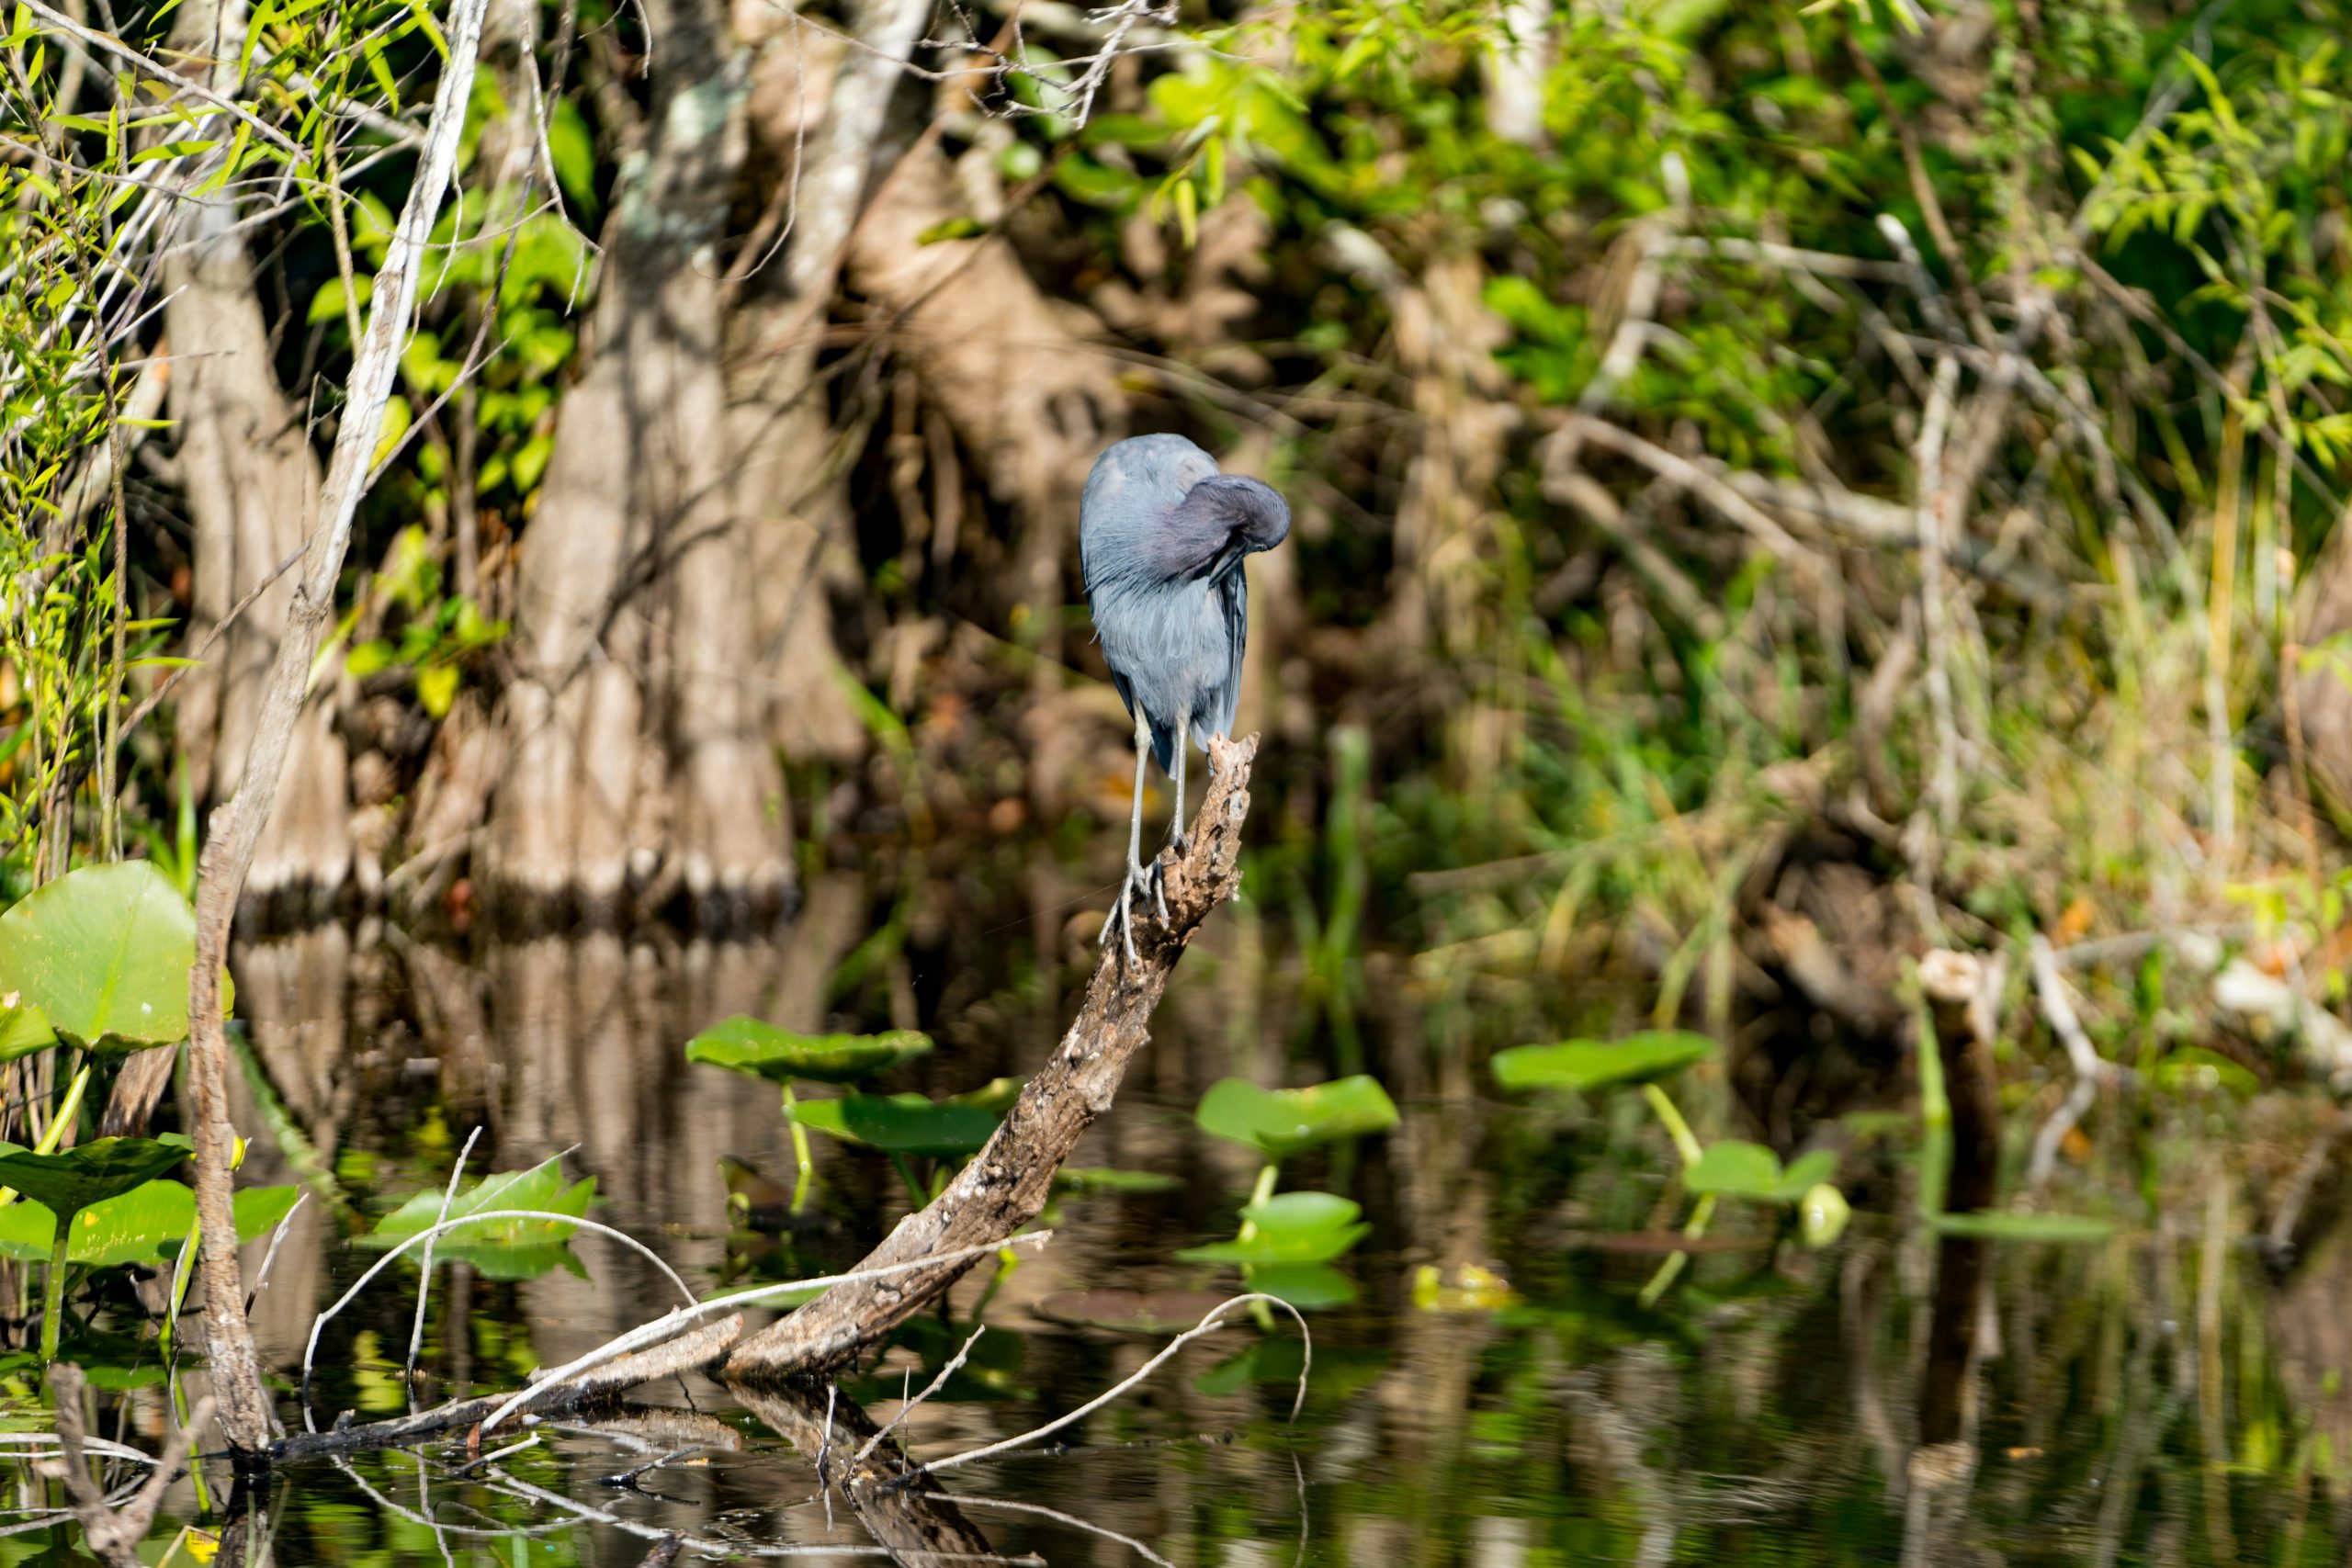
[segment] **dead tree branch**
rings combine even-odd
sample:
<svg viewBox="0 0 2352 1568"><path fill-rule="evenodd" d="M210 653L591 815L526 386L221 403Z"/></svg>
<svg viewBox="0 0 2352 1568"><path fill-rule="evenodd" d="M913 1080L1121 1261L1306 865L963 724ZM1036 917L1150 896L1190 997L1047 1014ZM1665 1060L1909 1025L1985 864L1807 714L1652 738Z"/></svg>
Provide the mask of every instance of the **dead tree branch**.
<svg viewBox="0 0 2352 1568"><path fill-rule="evenodd" d="M209 1395L197 1401L187 1425L171 1427L161 1457L136 1495L119 1510L110 1507L88 1472L82 1404L85 1379L77 1366L62 1362L50 1369L50 1383L55 1400L58 1437L62 1450L62 1472L73 1510L82 1525L87 1550L108 1568L145 1568L135 1548L148 1534L164 1494L189 1457L194 1432L209 1422L214 1404Z"/></svg>
<svg viewBox="0 0 2352 1568"><path fill-rule="evenodd" d="M243 1306L232 1202L232 1130L227 1120L227 1050L220 990L233 912L274 799L321 636L333 607L335 586L404 344L431 232L453 173L475 73L486 0L457 0L447 30L448 52L414 179L376 280L367 333L355 359L348 396L301 574L270 674L239 793L212 815L199 867L197 954L190 976L189 1124L194 1134L209 1355L227 1440L243 1455L261 1453L269 1439L269 1406Z"/></svg>
<svg viewBox="0 0 2352 1568"><path fill-rule="evenodd" d="M905 1219L860 1266L862 1269L963 1251L967 1256L877 1283L837 1287L740 1345L724 1366L730 1378L761 1378L835 1366L920 1311L971 1266L967 1249L1003 1243L1042 1211L1053 1176L1090 1125L1111 1108L1125 1066L1148 1039L1149 1020L1182 953L1213 909L1238 890L1238 855L1250 802L1248 785L1257 743L1254 738L1208 742L1213 779L1193 828L1189 851L1181 857L1162 852L1168 920L1137 922L1137 963L1126 966L1114 948L1100 962L1077 1018L1046 1066L1035 1074L989 1142L925 1209Z"/></svg>

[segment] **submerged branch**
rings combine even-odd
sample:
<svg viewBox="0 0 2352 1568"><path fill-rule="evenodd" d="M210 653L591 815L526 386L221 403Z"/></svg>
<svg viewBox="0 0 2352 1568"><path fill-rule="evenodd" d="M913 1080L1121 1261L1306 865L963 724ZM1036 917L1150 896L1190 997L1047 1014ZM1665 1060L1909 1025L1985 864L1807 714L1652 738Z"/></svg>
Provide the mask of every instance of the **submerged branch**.
<svg viewBox="0 0 2352 1568"><path fill-rule="evenodd" d="M1053 1176L1093 1122L1110 1109L1128 1060L1147 1043L1150 1019L1180 957L1211 911L1238 891L1239 840L1250 805L1248 785L1257 741L1253 736L1237 742L1210 739L1213 777L1182 856L1165 851L1160 862L1169 919L1138 921L1136 964L1126 964L1114 945L1099 963L1080 1012L1049 1062L1034 1076L989 1142L924 1210L905 1218L861 1266L861 1269L920 1261L927 1266L880 1283L838 1286L746 1341L730 1355L723 1369L732 1379L772 1377L836 1366L916 1314L970 1268L976 1249L1003 1244L1042 1211Z"/></svg>

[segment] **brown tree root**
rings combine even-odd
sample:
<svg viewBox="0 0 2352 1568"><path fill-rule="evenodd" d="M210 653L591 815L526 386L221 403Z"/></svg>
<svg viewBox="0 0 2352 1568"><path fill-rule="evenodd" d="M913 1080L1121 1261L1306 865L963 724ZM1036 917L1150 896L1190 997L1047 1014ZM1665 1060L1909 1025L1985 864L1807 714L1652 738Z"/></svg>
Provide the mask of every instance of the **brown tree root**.
<svg viewBox="0 0 2352 1568"><path fill-rule="evenodd" d="M1193 827L1188 852L1160 858L1169 920L1136 919L1137 963L1130 966L1114 943L1099 964L1080 1012L1052 1058L1032 1078L989 1142L927 1207L905 1219L859 1266L860 1271L960 1251L958 1259L872 1281L839 1285L737 1347L723 1367L730 1380L754 1380L834 1368L908 1319L956 1281L975 1261L968 1249L1003 1243L1042 1212L1052 1178L1089 1126L1111 1108L1126 1064L1148 1039L1148 1021L1185 947L1212 910L1238 889L1238 861L1256 737L1235 742L1209 741L1213 780Z"/></svg>

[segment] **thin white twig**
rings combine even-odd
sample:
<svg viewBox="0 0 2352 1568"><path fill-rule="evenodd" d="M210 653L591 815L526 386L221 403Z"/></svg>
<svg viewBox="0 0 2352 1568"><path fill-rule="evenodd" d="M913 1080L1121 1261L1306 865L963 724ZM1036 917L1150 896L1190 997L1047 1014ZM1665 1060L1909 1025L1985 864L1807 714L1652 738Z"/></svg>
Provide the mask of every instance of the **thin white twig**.
<svg viewBox="0 0 2352 1568"><path fill-rule="evenodd" d="M246 1298L246 1309L249 1313L261 1292L266 1286L276 1259L296 1217L301 1211L310 1195L308 1189L298 1189L296 1200L273 1230L270 1242Z"/></svg>
<svg viewBox="0 0 2352 1568"><path fill-rule="evenodd" d="M922 1464L922 1472L933 1473L987 1459L1041 1439L1085 1417L1138 1384L1191 1341L1218 1329L1226 1314L1237 1307L1261 1302L1281 1309L1296 1321L1305 1342L1305 1355L1290 1420L1295 1422L1303 1405L1312 1362L1311 1331L1300 1311L1281 1297L1253 1292L1229 1299L1209 1311L1194 1327L1178 1336L1130 1376L1086 1404L1035 1429L980 1448Z"/></svg>
<svg viewBox="0 0 2352 1568"><path fill-rule="evenodd" d="M889 1422L866 1441L854 1457L853 1465L863 1464L872 1451L921 1404L933 1397L965 1363L971 1351L988 1329L984 1324L978 1326L959 1349L922 1393L903 1402Z"/></svg>
<svg viewBox="0 0 2352 1568"><path fill-rule="evenodd" d="M912 1495L929 1501L948 1503L963 1508L983 1508L1036 1516L1084 1531L1125 1546L1159 1568L1174 1568L1169 1560L1140 1540L1072 1515L1039 1505L984 1497L972 1497L942 1493L921 1493Z"/></svg>
<svg viewBox="0 0 2352 1568"><path fill-rule="evenodd" d="M496 1220L525 1219L560 1222L613 1238L636 1250L661 1269L689 1303L695 1300L694 1292L660 1256L638 1239L614 1228L573 1215L537 1210L498 1210L438 1224L399 1243L358 1279L335 1303L315 1319L303 1358L301 1382L307 1388L312 1371L316 1350L325 1325L343 1311L372 1280L412 1247L421 1245L445 1231Z"/></svg>
<svg viewBox="0 0 2352 1568"><path fill-rule="evenodd" d="M407 1382L413 1384L426 1319L435 1248L434 1239L427 1238L421 1264L420 1281L411 1338L404 1366L404 1377ZM435 1224L445 1224L448 1218L464 1168L481 1130L479 1122L471 1131L454 1164Z"/></svg>
<svg viewBox="0 0 2352 1568"><path fill-rule="evenodd" d="M995 1253L1006 1247L1051 1239L1053 1231L1039 1231L1011 1238L833 1276L773 1283L718 1297L670 1314L619 1337L566 1364L541 1373L533 1382L486 1416L481 1427L487 1434L543 1390L644 1347L671 1339L684 1328L752 1303L784 1293L822 1290L880 1280L908 1272L959 1263Z"/></svg>

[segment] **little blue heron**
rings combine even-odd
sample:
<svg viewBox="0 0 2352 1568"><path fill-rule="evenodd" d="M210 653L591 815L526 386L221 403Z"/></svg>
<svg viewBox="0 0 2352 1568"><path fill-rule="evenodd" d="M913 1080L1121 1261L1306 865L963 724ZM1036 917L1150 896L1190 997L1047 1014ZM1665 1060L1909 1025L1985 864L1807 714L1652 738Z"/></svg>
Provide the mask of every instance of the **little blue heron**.
<svg viewBox="0 0 2352 1568"><path fill-rule="evenodd" d="M1170 842L1184 850L1184 778L1188 743L1228 735L1238 705L1247 631L1245 556L1278 546L1289 532L1289 507L1272 488L1255 479L1220 473L1212 457L1182 435L1155 434L1123 440L1099 457L1084 486L1080 514L1083 584L1100 643L1119 694L1136 723L1136 762L1125 881L1102 939L1119 928L1130 966L1136 960L1130 905L1148 886L1162 922L1168 919L1164 895L1139 858L1147 755L1156 756L1177 793Z"/></svg>

